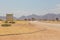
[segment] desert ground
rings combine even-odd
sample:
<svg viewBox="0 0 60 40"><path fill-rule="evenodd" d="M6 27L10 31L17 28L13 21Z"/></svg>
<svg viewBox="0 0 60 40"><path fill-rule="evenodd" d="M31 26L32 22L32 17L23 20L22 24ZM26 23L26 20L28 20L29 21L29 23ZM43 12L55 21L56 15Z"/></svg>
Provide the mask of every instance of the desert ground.
<svg viewBox="0 0 60 40"><path fill-rule="evenodd" d="M1 24L4 22L0 22L0 36L0 40L60 40L60 23L56 22L50 22L52 23L48 22L36 21L16 21L16 23L14 24L11 25L13 26L6 27L2 27Z"/></svg>

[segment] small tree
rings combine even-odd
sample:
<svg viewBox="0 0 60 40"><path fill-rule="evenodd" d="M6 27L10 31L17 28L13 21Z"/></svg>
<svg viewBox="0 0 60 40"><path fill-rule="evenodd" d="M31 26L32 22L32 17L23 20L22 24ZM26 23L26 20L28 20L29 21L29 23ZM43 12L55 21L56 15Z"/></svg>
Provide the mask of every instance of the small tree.
<svg viewBox="0 0 60 40"><path fill-rule="evenodd" d="M27 21L26 17L24 20Z"/></svg>
<svg viewBox="0 0 60 40"><path fill-rule="evenodd" d="M36 18L32 18L32 21L36 20L34 19Z"/></svg>
<svg viewBox="0 0 60 40"><path fill-rule="evenodd" d="M31 21L31 19L28 19L28 21Z"/></svg>
<svg viewBox="0 0 60 40"><path fill-rule="evenodd" d="M59 19L60 18L56 18L57 22Z"/></svg>

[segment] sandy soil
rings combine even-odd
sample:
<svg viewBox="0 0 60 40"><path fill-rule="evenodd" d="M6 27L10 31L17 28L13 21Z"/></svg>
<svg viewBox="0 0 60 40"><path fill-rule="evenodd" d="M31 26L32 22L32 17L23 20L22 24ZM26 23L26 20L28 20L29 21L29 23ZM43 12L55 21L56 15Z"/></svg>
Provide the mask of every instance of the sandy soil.
<svg viewBox="0 0 60 40"><path fill-rule="evenodd" d="M18 34L18 35L5 35L5 36L0 36L0 40L60 40L60 24L45 23L46 22L30 21L28 23L25 23L25 24L24 23L22 24L22 22L20 22L20 23L18 22L18 24L15 24L12 26L13 30L9 28L9 29L8 28L4 28L2 27L0 28L1 30L0 31L2 31L2 29L5 29L6 32L6 29L8 29L10 32L11 30L13 31L14 29L16 29L17 26L17 32L19 28L20 28L21 31L18 32L22 32L22 29L23 29L24 32L28 32L23 34ZM2 34L5 31L3 30ZM20 25L21 23L22 25ZM14 27L14 26L16 26ZM23 28L21 29L21 28ZM31 32L31 31L33 31ZM24 24L24 25L23 25ZM22 27L21 27L22 26ZM1 32L0 32L1 33ZM8 32L9 33L9 32ZM30 33L29 33L30 32ZM6 34L6 33L5 34Z"/></svg>

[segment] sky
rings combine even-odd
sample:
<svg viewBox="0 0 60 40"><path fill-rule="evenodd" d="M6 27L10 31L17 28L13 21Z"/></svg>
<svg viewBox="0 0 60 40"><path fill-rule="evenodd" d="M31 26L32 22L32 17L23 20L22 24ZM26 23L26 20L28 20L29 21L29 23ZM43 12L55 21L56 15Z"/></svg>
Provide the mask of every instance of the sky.
<svg viewBox="0 0 60 40"><path fill-rule="evenodd" d="M15 17L18 17L30 15L34 14L39 15L44 15L48 13L51 13L60 14L60 0L0 0L0 16L5 16L7 14L11 14L9 13L14 14Z"/></svg>

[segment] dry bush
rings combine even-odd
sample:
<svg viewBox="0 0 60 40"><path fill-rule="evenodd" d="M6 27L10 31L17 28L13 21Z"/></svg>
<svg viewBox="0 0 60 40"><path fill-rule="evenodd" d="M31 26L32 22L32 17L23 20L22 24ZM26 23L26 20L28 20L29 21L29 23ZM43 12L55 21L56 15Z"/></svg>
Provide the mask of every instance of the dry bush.
<svg viewBox="0 0 60 40"><path fill-rule="evenodd" d="M14 24L16 22L8 22Z"/></svg>
<svg viewBox="0 0 60 40"><path fill-rule="evenodd" d="M1 26L6 27L11 26L11 24L4 23L6 24L2 24Z"/></svg>

